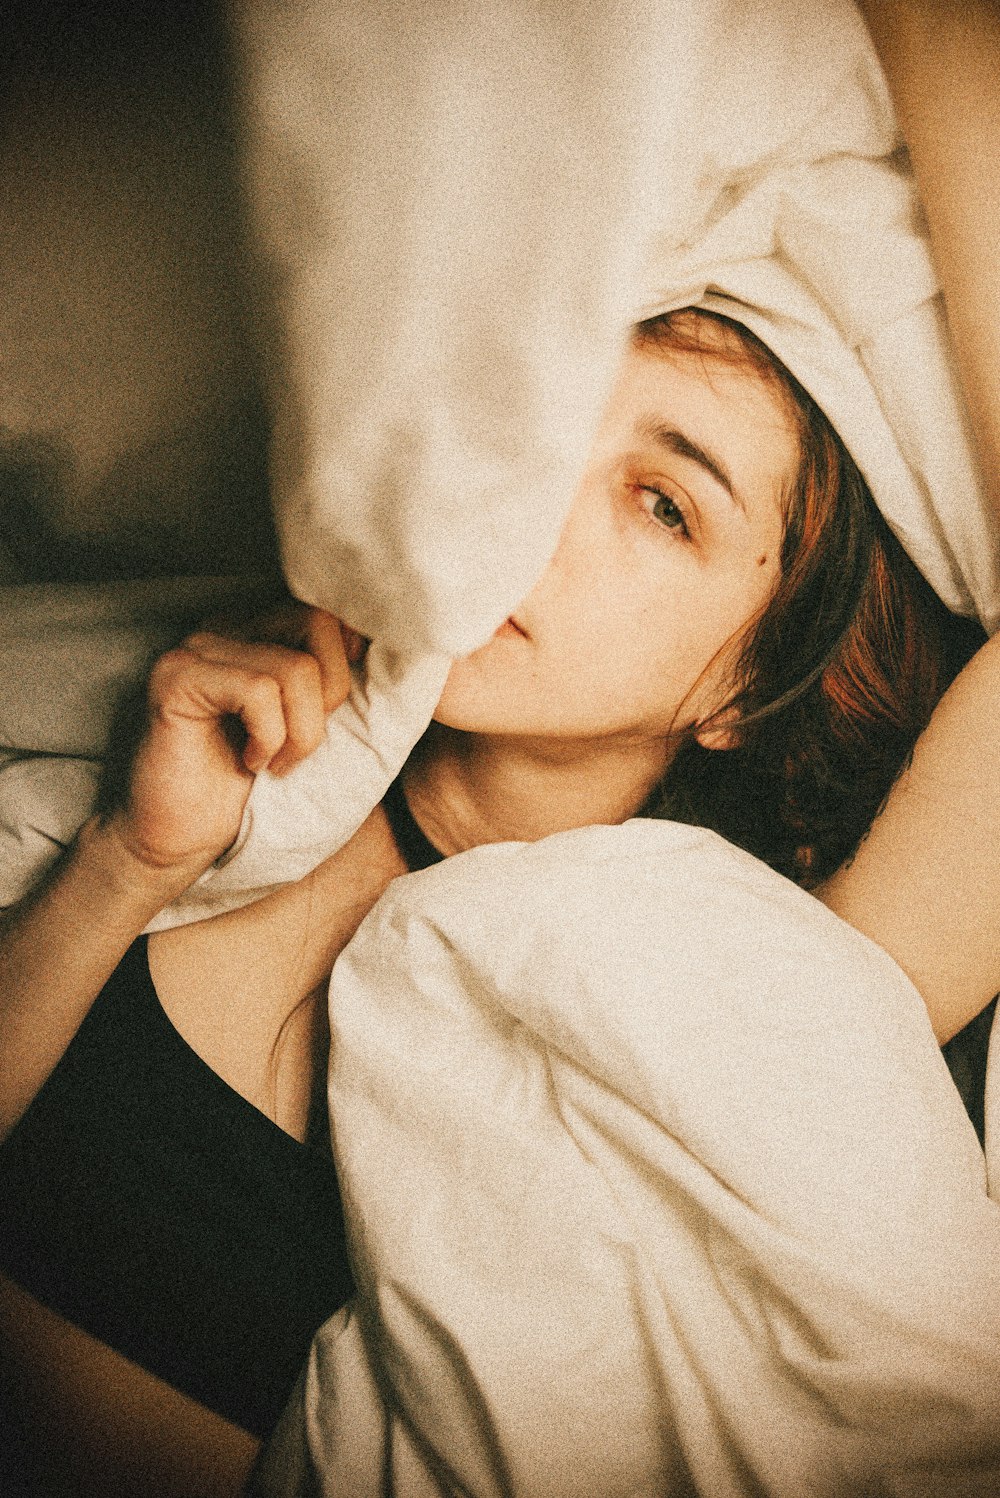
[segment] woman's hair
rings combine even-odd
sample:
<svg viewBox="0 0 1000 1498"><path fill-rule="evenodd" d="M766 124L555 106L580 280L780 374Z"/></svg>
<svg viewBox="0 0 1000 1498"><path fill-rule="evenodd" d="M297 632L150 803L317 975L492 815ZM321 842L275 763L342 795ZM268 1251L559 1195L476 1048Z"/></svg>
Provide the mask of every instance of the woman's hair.
<svg viewBox="0 0 1000 1498"><path fill-rule="evenodd" d="M736 718L734 748L706 749L695 739L696 724L682 736L665 776L642 813L709 827L807 888L821 882L854 853L903 767L943 690L983 638L978 628L949 614L883 521L860 472L819 407L763 343L747 330L723 316L689 308L638 324L634 332L636 346L668 354L685 353L754 369L781 394L798 428L801 464L785 514L778 584L769 603L739 641L733 693L717 714Z"/></svg>

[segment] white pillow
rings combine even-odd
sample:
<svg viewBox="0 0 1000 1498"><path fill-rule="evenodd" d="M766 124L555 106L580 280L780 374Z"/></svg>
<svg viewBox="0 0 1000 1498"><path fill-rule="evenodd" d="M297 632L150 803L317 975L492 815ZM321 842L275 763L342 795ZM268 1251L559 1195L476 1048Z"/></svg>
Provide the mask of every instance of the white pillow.
<svg viewBox="0 0 1000 1498"><path fill-rule="evenodd" d="M552 552L630 324L640 316L693 302L722 307L762 335L831 415L896 530L947 603L994 628L1000 613L1000 545L972 458L923 223L883 76L852 0L668 0L646 7L604 0L581 7L432 0L418 8L312 0L290 7L243 0L232 11L240 59L250 221L275 289L275 496L284 563L293 590L397 650L460 654L483 642L534 583Z"/></svg>

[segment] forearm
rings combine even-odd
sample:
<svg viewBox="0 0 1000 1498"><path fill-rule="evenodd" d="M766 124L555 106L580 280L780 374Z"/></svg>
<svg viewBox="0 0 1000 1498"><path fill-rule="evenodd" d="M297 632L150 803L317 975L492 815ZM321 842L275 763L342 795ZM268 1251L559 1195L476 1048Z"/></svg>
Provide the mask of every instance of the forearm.
<svg viewBox="0 0 1000 1498"><path fill-rule="evenodd" d="M880 56L911 156L928 222L962 383L968 402L987 489L1000 516L1000 402L996 394L1000 364L1000 92L1000 6L980 0L859 0L859 5Z"/></svg>
<svg viewBox="0 0 1000 1498"><path fill-rule="evenodd" d="M0 935L0 1140L8 1134L64 1052L95 999L127 949L155 913L179 893L192 876L183 870L147 868L129 852L110 825L94 819L83 828L76 842L41 889L3 919Z"/></svg>

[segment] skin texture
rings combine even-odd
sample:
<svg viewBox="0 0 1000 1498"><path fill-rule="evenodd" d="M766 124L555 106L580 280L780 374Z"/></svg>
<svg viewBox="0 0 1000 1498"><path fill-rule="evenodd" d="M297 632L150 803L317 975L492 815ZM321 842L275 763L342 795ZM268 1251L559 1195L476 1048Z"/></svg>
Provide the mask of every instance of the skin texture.
<svg viewBox="0 0 1000 1498"><path fill-rule="evenodd" d="M425 830L448 852L505 836L537 837L564 827L627 817L664 766L664 727L680 707L706 717L719 703L726 670L705 677L699 698L686 697L696 678L756 606L753 588L741 619L728 589L752 551L712 556L677 538L663 508L634 533L630 501L612 505L614 461L600 465L601 442L588 478L598 509L585 511L579 498L555 563L517 615L526 634L503 634L453 673L427 753L416 760L407 788ZM281 753L286 766L309 750L317 682L273 652L265 667L201 641L159 679L147 755L145 790L167 787L174 771L208 770L226 780L228 797L189 801L180 821L138 785L120 817L90 828L45 890L13 920L0 956L0 983L6 1032L45 1040L42 1066L10 1052L8 1080L34 1065L35 1084L68 1040L132 934L225 846L254 768ZM982 651L948 694L856 862L830 881L823 898L892 954L919 984L941 1039L960 1027L1000 985L995 849L1000 846L999 653L993 644ZM995 16L986 5L865 5L898 100L920 178L988 482L1000 472L1000 409L994 395L1000 335L993 169L998 65ZM266 904L160 941L152 957L162 998L188 1039L256 1103L280 1111L260 1079L278 1016L313 989L364 910L400 868L378 816L366 832L279 904ZM241 1074L224 1019L234 978L252 967L264 949L283 1004L254 1008L238 1039L260 1064ZM619 627L626 615L650 649L672 646L670 700L646 700ZM662 578L662 611L632 575L616 616L608 582L629 554ZM631 716L614 727L605 687L622 651ZM659 459L623 486L642 507L651 475L676 482L693 503L687 472L662 472ZM773 549L761 509L760 586L766 592ZM242 756L221 721L233 712L245 725L249 758ZM42 1337L23 1358L41 1369L58 1351ZM563 696L555 656L561 639L573 701ZM1 1100L9 1120L25 1102L20 1084ZM742 493L753 477L729 454ZM769 439L775 441L785 414L774 408ZM311 647L320 658L340 648L328 641ZM292 1069L309 1067L308 1046L302 1046ZM238 1487L242 1458L232 1463L227 1480ZM669 530L663 553L653 532ZM344 884L364 893L345 901ZM784 468L767 476L780 489Z"/></svg>
<svg viewBox="0 0 1000 1498"><path fill-rule="evenodd" d="M568 760L581 742L663 741L670 732L708 715L725 698L731 652L726 648L769 600L777 581L785 496L797 469L798 437L777 393L749 369L691 356L632 348L627 353L552 563L515 613L519 630L505 624L489 644L452 667L435 718L447 726L484 735L536 739ZM680 437L714 455L728 472L738 500L701 463L683 451ZM660 427L679 433L674 449L654 433Z"/></svg>
<svg viewBox="0 0 1000 1498"><path fill-rule="evenodd" d="M115 1494L117 1498L223 1498L239 1489L250 1468L258 1443L241 1430L182 1395L44 1307L17 1286L0 1275L0 1337L5 1351L0 1376L0 1416L5 1442L17 1431L27 1430L38 1484L32 1491L47 1498L84 1498L88 1494ZM31 1378L17 1375L30 1369Z"/></svg>
<svg viewBox="0 0 1000 1498"><path fill-rule="evenodd" d="M528 638L506 635L454 672L429 754L413 765L410 795L427 829L448 852L484 840L626 816L664 765L663 725L673 711L711 713L726 671L710 677L696 706L683 696L695 678L699 643L687 629L699 580L717 613L704 627L705 660L735 627L720 566L677 539L630 541L630 508L589 514L576 506L556 561L523 608ZM121 818L89 828L39 897L11 920L0 953L1 1054L0 1103L9 1122L60 1054L111 969L142 924L225 846L258 763L285 768L310 749L318 692L343 664L340 640L320 625L314 637L277 632L285 646L304 646L320 663L319 677L272 649L268 658L230 655L219 641L195 640L159 679L144 780ZM990 645L952 688L857 859L822 891L828 904L890 951L919 984L941 1039L952 1033L1000 987L996 850L1000 844L999 651ZM861 0L893 89L918 174L988 485L999 495L1000 223L996 178L1000 47L996 5ZM182 1033L239 1091L293 1132L301 1131L313 1059L310 1006L272 1068L271 1046L291 1007L315 990L366 908L402 867L378 815L339 856L279 899L157 940L151 957L165 1007ZM225 1428L8 1287L1 1286L0 1432L25 1421L37 1433L46 1466L74 1495L238 1492L254 1451L250 1438ZM73 372L28 369L21 383L36 404L73 397L57 425L69 432L82 486L98 463L112 464L106 396L116 372L130 441L136 432L135 392L154 388L119 357L93 360L92 333ZM617 664L626 607L640 637L678 648L671 702L648 704L635 682L630 730L609 738L605 670ZM677 606L672 613L632 590L616 617L599 559L624 560L629 552L661 577ZM67 322L60 302L60 337L36 343L73 360L73 330L94 321L92 299ZM169 334L146 363L169 367L183 301L174 271L169 282ZM191 782L196 793L168 826L155 786ZM36 212L21 215L14 195L15 280L38 259L23 252ZM207 366L205 389L232 389L242 367L226 347L222 367ZM236 1023L224 996L251 971L261 975ZM243 758L219 723L232 706L249 734L249 758ZM44 422L4 409L5 437L47 433ZM213 282L204 306L229 326L225 278ZM109 349L124 321L119 300L96 341ZM168 391L192 389L190 351L184 351ZM77 190L78 163L73 155L56 196ZM557 709L574 748L561 753L551 714ZM514 712L531 713L531 737L510 733ZM178 244L199 240L185 204ZM52 131L51 98L27 112ZM30 153L34 138L19 129L9 150ZM650 471L684 485L688 473L663 472L658 456ZM568 651L564 678L554 666L559 640ZM577 608L569 602L575 576L585 592ZM11 308L35 307L29 296L8 298ZM82 285L76 258L65 286ZM193 490L187 462L177 492ZM38 1053L27 1062L17 1034ZM218 777L207 793L198 775Z"/></svg>

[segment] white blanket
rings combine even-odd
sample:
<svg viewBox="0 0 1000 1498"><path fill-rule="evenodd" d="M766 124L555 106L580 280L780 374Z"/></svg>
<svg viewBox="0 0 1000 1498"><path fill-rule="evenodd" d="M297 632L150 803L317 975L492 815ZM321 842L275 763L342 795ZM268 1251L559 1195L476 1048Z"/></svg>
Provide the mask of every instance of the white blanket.
<svg viewBox="0 0 1000 1498"><path fill-rule="evenodd" d="M1000 1491L1000 1211L987 1197L983 1156L952 1086L918 994L892 960L810 897L712 834L667 823L570 832L535 845L486 846L393 884L335 968L331 992L333 1034L330 1108L359 1296L317 1336L307 1372L257 1480L256 1495L444 1495L593 1498L699 1493L715 1498L992 1494Z"/></svg>

